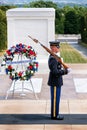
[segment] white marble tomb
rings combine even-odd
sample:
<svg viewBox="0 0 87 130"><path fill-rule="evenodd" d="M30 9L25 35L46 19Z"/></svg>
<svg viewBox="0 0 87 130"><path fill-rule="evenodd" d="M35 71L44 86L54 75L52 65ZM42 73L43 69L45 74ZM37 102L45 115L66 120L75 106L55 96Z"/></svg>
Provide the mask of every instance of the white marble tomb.
<svg viewBox="0 0 87 130"><path fill-rule="evenodd" d="M46 55L48 54L41 46L36 44L29 38L28 39L28 35L30 35L35 38L37 39L43 44L48 47L49 47L49 41L54 40L55 38L55 9L51 8L13 8L15 9L10 9L6 12L7 20L7 34L8 44L8 48L9 48L14 45L21 43L28 45L30 45L37 51L38 55Z"/></svg>

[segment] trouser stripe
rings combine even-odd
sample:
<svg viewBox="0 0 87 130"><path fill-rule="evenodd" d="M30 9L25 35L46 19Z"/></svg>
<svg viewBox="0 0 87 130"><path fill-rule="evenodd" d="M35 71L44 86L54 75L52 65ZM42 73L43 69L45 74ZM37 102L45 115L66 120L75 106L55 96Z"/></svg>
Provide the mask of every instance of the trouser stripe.
<svg viewBox="0 0 87 130"><path fill-rule="evenodd" d="M53 116L56 117L56 86L54 86L54 95L53 108Z"/></svg>

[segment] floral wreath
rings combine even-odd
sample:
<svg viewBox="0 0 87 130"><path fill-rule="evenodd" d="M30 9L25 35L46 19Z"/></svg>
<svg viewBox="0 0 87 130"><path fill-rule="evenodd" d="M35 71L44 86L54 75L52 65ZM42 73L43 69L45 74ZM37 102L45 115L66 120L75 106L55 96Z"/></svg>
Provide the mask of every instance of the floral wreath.
<svg viewBox="0 0 87 130"><path fill-rule="evenodd" d="M20 44L15 45L17 46L13 46L9 49L8 49L4 55L4 57L3 61L5 62L6 67L5 71L6 69L6 74L9 75L10 79L13 80L29 80L34 74L38 69L38 62L34 61L36 60L36 53L32 47L30 46L26 46L25 44L20 43ZM25 56L28 60L27 63L28 61L28 67L27 65L25 71L21 70L23 71L16 72L18 71L14 68L13 67L12 65L13 61L15 55L21 56ZM26 62L25 60L24 62Z"/></svg>

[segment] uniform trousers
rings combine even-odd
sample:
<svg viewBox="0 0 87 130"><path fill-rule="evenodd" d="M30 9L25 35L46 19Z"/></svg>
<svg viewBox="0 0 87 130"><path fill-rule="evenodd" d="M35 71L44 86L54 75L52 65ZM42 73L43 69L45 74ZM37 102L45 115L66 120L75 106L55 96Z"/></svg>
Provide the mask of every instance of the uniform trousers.
<svg viewBox="0 0 87 130"><path fill-rule="evenodd" d="M51 117L57 117L59 113L59 106L61 93L61 85L60 87L58 86L50 86L51 96Z"/></svg>

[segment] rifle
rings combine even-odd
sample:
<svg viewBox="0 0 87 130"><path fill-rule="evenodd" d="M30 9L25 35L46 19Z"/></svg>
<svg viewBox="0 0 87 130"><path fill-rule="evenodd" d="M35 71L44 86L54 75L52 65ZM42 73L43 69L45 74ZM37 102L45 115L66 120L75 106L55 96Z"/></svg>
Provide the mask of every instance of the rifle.
<svg viewBox="0 0 87 130"><path fill-rule="evenodd" d="M39 43L45 50L53 56L54 56L55 59L62 64L65 69L68 69L70 67L64 63L61 59L60 57L59 57L55 54L48 48L45 46L40 42L36 39L32 38L29 34L28 37L32 39L35 43Z"/></svg>

